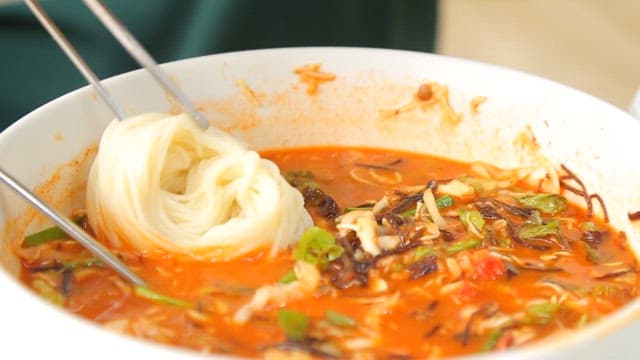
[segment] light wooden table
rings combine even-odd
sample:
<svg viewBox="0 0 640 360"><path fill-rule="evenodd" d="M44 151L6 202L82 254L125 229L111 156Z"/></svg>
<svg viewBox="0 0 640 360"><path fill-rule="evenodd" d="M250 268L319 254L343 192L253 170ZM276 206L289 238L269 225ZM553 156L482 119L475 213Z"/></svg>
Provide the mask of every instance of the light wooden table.
<svg viewBox="0 0 640 360"><path fill-rule="evenodd" d="M436 50L440 53L503 65L543 76L585 91L625 109L629 109L633 97L640 84L640 0L440 0L439 32Z"/></svg>

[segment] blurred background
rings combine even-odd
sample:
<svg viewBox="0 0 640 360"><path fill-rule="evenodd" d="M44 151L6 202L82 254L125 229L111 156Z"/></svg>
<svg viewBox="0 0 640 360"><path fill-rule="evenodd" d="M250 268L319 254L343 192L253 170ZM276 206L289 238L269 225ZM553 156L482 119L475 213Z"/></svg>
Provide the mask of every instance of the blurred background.
<svg viewBox="0 0 640 360"><path fill-rule="evenodd" d="M296 0L104 0L160 62L207 54L246 49L291 46L360 46L394 48L438 53L501 65L537 74L585 91L626 110L640 84L640 0L324 0L320 2ZM0 0L0 130L35 108L86 83L22 3L16 0ZM57 22L100 77L108 77L137 67L79 0L40 0L44 7Z"/></svg>

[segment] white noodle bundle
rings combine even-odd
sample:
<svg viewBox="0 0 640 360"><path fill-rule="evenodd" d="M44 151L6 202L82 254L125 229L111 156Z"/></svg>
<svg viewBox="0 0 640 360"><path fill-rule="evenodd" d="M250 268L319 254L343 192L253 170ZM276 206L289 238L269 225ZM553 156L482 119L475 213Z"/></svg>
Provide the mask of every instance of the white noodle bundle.
<svg viewBox="0 0 640 360"><path fill-rule="evenodd" d="M202 259L220 260L241 255L263 246L271 244L272 255L296 241L305 229L313 224L304 207L302 195L283 179L277 167L229 135L214 128L202 131L191 117L183 114L175 116L158 113L150 113L111 123L102 136L98 154L90 173L87 188L87 210L89 223L100 238L107 239L114 247L122 247L125 243L145 253L160 250L185 254Z"/></svg>

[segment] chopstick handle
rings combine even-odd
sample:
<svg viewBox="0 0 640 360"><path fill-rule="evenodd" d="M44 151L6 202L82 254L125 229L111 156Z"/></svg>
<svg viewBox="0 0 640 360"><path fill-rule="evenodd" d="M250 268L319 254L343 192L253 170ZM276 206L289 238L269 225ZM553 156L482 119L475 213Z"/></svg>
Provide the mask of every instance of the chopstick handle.
<svg viewBox="0 0 640 360"><path fill-rule="evenodd" d="M56 24L47 14L41 6L36 0L24 0L26 4L35 16L54 40L84 77L93 87L98 94L114 113L117 118L121 120L127 117L125 112L100 82L98 78L74 47L68 40Z"/></svg>
<svg viewBox="0 0 640 360"><path fill-rule="evenodd" d="M150 72L153 77L164 89L182 105L184 109L192 115L203 129L209 128L209 123L184 93L179 89L162 69L158 65L152 57L128 30L106 6L99 0L83 0L84 3L103 24L134 59L143 67Z"/></svg>

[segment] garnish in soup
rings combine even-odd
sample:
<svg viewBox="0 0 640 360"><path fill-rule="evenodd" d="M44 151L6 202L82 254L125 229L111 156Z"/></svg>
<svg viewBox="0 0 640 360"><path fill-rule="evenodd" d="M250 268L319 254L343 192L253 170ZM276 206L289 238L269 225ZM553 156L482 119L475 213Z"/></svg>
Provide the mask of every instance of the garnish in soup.
<svg viewBox="0 0 640 360"><path fill-rule="evenodd" d="M378 149L325 147L266 151L261 154L278 165L283 175L302 195L315 224L274 257L270 244L228 260L212 261L167 251L146 252L136 248L117 248L120 257L158 292L133 288L71 240L50 238L25 241L20 252L24 267L22 279L45 298L110 329L172 345L216 353L272 357L293 353L313 357L339 358L359 356L413 358L437 357L497 350L523 345L558 333L580 329L624 305L637 295L637 260L627 248L624 236L594 216L591 201L599 197L588 193L577 177L565 167L555 176L558 192L542 192L526 170L505 171L486 165L461 163L425 155ZM589 201L588 212L568 202L564 192L578 194ZM257 233L258 237L273 237L268 233Z"/></svg>

